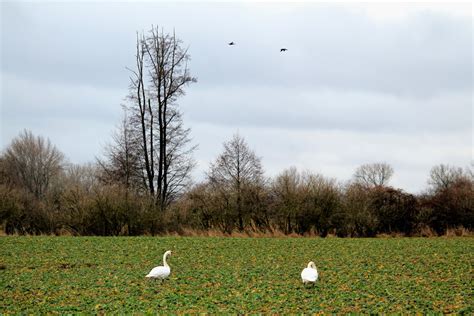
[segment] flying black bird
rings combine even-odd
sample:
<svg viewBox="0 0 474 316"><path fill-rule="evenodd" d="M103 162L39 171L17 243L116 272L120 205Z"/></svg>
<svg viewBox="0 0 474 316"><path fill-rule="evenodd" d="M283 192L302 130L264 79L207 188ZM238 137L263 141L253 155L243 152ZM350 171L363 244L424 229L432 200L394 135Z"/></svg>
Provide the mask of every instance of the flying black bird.
<svg viewBox="0 0 474 316"><path fill-rule="evenodd" d="M228 45L233 46L231 45L235 45L235 44L232 40L232 42L228 43Z"/></svg>
<svg viewBox="0 0 474 316"><path fill-rule="evenodd" d="M282 48L281 47L280 52L284 52L288 50L287 48Z"/></svg>

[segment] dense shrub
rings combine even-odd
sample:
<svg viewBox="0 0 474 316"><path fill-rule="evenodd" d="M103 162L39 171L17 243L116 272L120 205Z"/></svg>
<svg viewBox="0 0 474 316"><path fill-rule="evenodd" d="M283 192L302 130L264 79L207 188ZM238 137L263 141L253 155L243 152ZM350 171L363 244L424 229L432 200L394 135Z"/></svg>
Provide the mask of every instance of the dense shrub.
<svg viewBox="0 0 474 316"><path fill-rule="evenodd" d="M431 195L426 195L420 198L421 207L425 212L422 219L425 224L433 229L439 234L445 233L447 229L462 226L470 230L474 228L474 182L466 178L464 179L459 179L453 183L436 191Z"/></svg>
<svg viewBox="0 0 474 316"><path fill-rule="evenodd" d="M348 236L352 237L361 236L375 236L377 232L377 228L379 224L379 218L375 215L371 206L370 190L358 184L351 184L346 187L343 198L341 208L334 216L333 222L337 235L341 237Z"/></svg>
<svg viewBox="0 0 474 316"><path fill-rule="evenodd" d="M384 233L399 232L409 234L413 231L415 225L414 221L417 204L416 198L413 195L405 193L403 191L394 189L389 187L376 187L371 189L368 196L370 205L371 213L376 217L378 222L377 229L377 233Z"/></svg>
<svg viewBox="0 0 474 316"><path fill-rule="evenodd" d="M54 233L57 223L54 211L50 211L44 201L39 200L32 194L26 191L9 188L1 184L0 189L0 214L5 233L10 234L30 234L34 235Z"/></svg>

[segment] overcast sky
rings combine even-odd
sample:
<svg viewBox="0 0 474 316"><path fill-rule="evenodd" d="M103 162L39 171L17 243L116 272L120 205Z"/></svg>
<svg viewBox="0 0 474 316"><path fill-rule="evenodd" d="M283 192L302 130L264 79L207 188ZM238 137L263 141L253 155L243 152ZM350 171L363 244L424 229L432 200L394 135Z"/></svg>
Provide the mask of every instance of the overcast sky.
<svg viewBox="0 0 474 316"><path fill-rule="evenodd" d="M471 4L370 4L266 3L164 2L152 3L86 2L52 3L38 2L1 2L1 123L0 146L3 150L24 128L48 138L74 163L90 162L101 155L122 115L121 105L128 91L129 74L125 67L133 67L136 31L148 30L152 24L176 33L189 48L191 72L199 81L187 88L187 94L179 102L184 114L184 124L192 129L191 136L199 148L195 154L198 165L194 174L196 179L202 178L209 165L222 150L222 143L238 132L261 157L267 176L273 176L291 165L343 180L350 179L356 167L365 163L385 161L393 166L395 171L391 184L415 194L425 188L430 167L443 163L466 167L472 162L473 33ZM288 47L288 52L280 53L280 47ZM227 46L233 40L237 45Z"/></svg>

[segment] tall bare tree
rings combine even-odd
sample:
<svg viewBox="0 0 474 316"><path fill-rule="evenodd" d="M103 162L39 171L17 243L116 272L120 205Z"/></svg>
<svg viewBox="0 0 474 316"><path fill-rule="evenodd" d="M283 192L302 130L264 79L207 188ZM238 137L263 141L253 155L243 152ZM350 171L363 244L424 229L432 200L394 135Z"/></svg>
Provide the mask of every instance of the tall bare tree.
<svg viewBox="0 0 474 316"><path fill-rule="evenodd" d="M392 167L388 164L383 162L384 163L376 163L366 164L362 165L356 169L354 176L355 182L368 187L384 186L387 185L394 172Z"/></svg>
<svg viewBox="0 0 474 316"><path fill-rule="evenodd" d="M64 156L49 140L39 136L34 136L31 131L24 130L18 137L14 138L9 146L6 150L2 158L6 175L9 179L9 182L32 193L37 198L43 197L47 192L51 185L53 180L60 174L64 164Z"/></svg>
<svg viewBox="0 0 474 316"><path fill-rule="evenodd" d="M134 135L134 146L140 154L140 167L145 186L161 209L165 209L177 196L189 182L190 173L194 165L191 155L195 147L190 144L190 130L184 127L181 113L178 107L177 100L185 94L184 88L191 83L196 82L196 78L191 76L188 66L190 58L187 48L183 48L183 43L174 34L166 34L157 27L153 27L148 33L137 34L136 49L136 64L133 69L129 69L132 73L130 86L129 103L126 109L130 119L130 129Z"/></svg>
<svg viewBox="0 0 474 316"><path fill-rule="evenodd" d="M244 139L236 133L230 141L224 143L224 151L217 158L215 162L211 164L208 174L208 179L215 189L219 191L234 211L238 222L238 229L243 231L244 227L244 213L249 213L243 207L244 203L243 199L248 188L252 186L263 185L263 170L261 164L261 160L248 146Z"/></svg>

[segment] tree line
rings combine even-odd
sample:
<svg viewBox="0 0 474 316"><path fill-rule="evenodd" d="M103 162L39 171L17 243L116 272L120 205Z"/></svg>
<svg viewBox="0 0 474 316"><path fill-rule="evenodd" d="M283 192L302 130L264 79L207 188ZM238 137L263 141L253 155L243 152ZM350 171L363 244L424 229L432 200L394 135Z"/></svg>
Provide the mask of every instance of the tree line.
<svg viewBox="0 0 474 316"><path fill-rule="evenodd" d="M126 102L123 106L123 118L101 158L92 163L81 165L67 163L64 154L47 139L26 130L16 137L0 154L0 223L6 234L132 235L174 233L183 234L186 230L205 231L219 231L225 234L236 232L277 232L285 234L302 234L349 236L373 236L386 233L417 234L444 234L448 229L461 227L472 231L474 219L473 169L444 165L434 166L430 173L426 192L416 196L390 186L389 181L395 170L385 162L362 165L356 169L351 181L343 182L316 173L289 168L272 178L265 177L261 159L251 150L243 137L237 135L223 144L223 150L209 166L205 179L197 183L192 183L191 172L195 164L192 154L195 148L191 141L189 128L185 128L178 102L180 96L184 95L186 86L197 81L190 73L188 51L174 34L167 34L154 26L149 32L137 34L135 64L130 70L130 84Z"/></svg>
<svg viewBox="0 0 474 316"><path fill-rule="evenodd" d="M131 181L129 172L121 169L112 172L110 161L78 165L67 163L63 154L49 141L24 130L0 155L0 219L3 230L8 234L137 235L148 234L183 233L187 230L200 231L219 231L226 235L235 232L257 232L325 236L331 234L343 237L364 237L397 233L405 235L443 234L450 228L464 228L472 231L474 220L473 170L441 164L433 167L428 177L426 193L414 195L388 185L393 169L386 163L375 163L363 165L356 169L351 181L341 182L310 171L300 171L293 167L281 172L273 178L265 178L260 158L249 147L244 138L238 135L224 143L223 150L210 165L204 180L182 189L168 200L165 208L146 184L147 174L142 173L142 181Z"/></svg>

